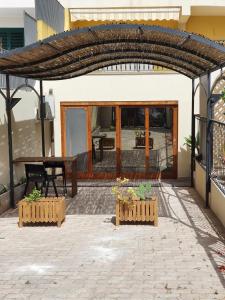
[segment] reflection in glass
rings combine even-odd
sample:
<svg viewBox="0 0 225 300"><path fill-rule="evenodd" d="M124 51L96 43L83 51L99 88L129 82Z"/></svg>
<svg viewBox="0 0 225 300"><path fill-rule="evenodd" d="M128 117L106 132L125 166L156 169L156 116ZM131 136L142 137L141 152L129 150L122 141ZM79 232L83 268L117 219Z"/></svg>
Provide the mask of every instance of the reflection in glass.
<svg viewBox="0 0 225 300"><path fill-rule="evenodd" d="M87 161L88 157L87 152L87 135L86 114L86 110L82 108L69 108L67 109L66 110L66 146L66 155L69 156L73 156L77 155L77 170L80 171L87 171Z"/></svg>
<svg viewBox="0 0 225 300"><path fill-rule="evenodd" d="M149 165L149 172L158 172L167 170L169 171L173 166L173 152L172 135L173 137L172 128L172 109L167 107L163 108L149 108L149 114L150 136L150 143L152 146L150 150Z"/></svg>
<svg viewBox="0 0 225 300"><path fill-rule="evenodd" d="M106 172L111 173L116 173L116 139L115 116L115 107L105 107L93 106L92 109L91 125L92 139L92 155L93 173L102 173Z"/></svg>
<svg viewBox="0 0 225 300"><path fill-rule="evenodd" d="M145 115L144 108L136 107L123 107L121 110L121 161L122 173L136 173L145 172Z"/></svg>

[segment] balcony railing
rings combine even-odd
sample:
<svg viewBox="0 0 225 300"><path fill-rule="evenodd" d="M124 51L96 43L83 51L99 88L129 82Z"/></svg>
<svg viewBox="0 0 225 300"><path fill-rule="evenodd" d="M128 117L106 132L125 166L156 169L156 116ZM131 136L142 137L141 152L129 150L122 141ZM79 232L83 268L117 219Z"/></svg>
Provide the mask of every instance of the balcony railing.
<svg viewBox="0 0 225 300"><path fill-rule="evenodd" d="M139 73L144 74L153 73L177 73L173 71L164 67L157 66L148 64L130 63L131 64L125 64L115 65L99 69L99 70L93 72L92 74L116 74L121 73L126 74L135 74Z"/></svg>

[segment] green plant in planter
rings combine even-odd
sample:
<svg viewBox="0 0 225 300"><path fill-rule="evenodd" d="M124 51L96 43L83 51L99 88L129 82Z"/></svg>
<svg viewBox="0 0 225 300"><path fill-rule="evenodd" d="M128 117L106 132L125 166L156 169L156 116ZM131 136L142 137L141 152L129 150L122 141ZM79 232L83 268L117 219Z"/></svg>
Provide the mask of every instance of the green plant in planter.
<svg viewBox="0 0 225 300"><path fill-rule="evenodd" d="M195 148L197 151L198 156L200 153L200 137L199 132L198 132L195 138ZM185 139L184 145L186 145L190 150L192 147L192 138L190 134L187 138L186 136Z"/></svg>
<svg viewBox="0 0 225 300"><path fill-rule="evenodd" d="M30 194L26 197L25 198L26 201L30 202L37 201L41 199L41 191L35 188L34 188Z"/></svg>
<svg viewBox="0 0 225 300"><path fill-rule="evenodd" d="M0 184L0 195L6 192L7 192L8 189L6 185Z"/></svg>
<svg viewBox="0 0 225 300"><path fill-rule="evenodd" d="M116 197L117 200L123 203L125 203L130 204L131 202L132 197L135 196L134 193L133 189L129 187L127 188L123 186L129 182L129 179L125 178L118 178L117 177L115 186L112 187L112 192Z"/></svg>
<svg viewBox="0 0 225 300"><path fill-rule="evenodd" d="M116 197L116 199L124 204L128 204L128 205L132 206L134 200L139 199L143 201L151 198L152 191L152 187L150 183L145 184L141 184L137 187L136 188L128 187L124 187L124 185L128 183L130 179L123 178L125 179L117 178L116 181L116 185L112 188L112 192Z"/></svg>
<svg viewBox="0 0 225 300"><path fill-rule="evenodd" d="M151 198L152 191L152 187L150 183L146 183L148 184L141 184L136 188L134 190L135 195L139 198L141 199L139 200L145 200Z"/></svg>

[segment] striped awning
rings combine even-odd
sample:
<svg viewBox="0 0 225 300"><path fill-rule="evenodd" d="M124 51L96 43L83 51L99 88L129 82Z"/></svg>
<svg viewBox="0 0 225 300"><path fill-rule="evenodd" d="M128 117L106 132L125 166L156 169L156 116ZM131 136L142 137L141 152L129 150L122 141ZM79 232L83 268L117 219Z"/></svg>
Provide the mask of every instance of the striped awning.
<svg viewBox="0 0 225 300"><path fill-rule="evenodd" d="M119 21L152 20L174 20L178 21L179 20L181 8L177 7L158 7L156 8L101 8L95 9L97 8L78 8L70 9L71 21L77 21L81 20L92 21Z"/></svg>

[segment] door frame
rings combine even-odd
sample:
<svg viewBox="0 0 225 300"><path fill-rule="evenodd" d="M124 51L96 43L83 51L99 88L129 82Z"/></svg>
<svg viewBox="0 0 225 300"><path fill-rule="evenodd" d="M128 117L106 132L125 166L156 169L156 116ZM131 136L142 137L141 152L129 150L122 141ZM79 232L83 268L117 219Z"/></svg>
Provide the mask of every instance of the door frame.
<svg viewBox="0 0 225 300"><path fill-rule="evenodd" d="M78 178L85 179L89 179L93 178L98 179L112 179L119 176L126 177L133 179L160 179L158 178L167 179L176 179L178 171L177 169L178 155L178 101L162 101L156 100L158 101L84 101L78 102L72 101L70 102L66 101L60 102L61 128L61 145L62 155L66 157L66 126L65 113L67 108L84 108L87 112L87 116L86 120L87 124L87 135L88 167L87 172L83 173L78 172L77 174ZM145 131L149 130L149 107L153 106L156 107L164 107L166 106L171 108L173 113L172 139L173 145L173 168L171 172L165 171L148 174L147 172L135 174L127 173L121 173L121 107L133 107L138 106L145 108ZM93 174L92 161L92 149L91 126L91 112L93 106L111 106L115 107L116 113L116 166L117 172L113 173L103 174L104 173ZM149 160L149 142L148 135L146 135L146 145L145 149L146 161L146 171Z"/></svg>

